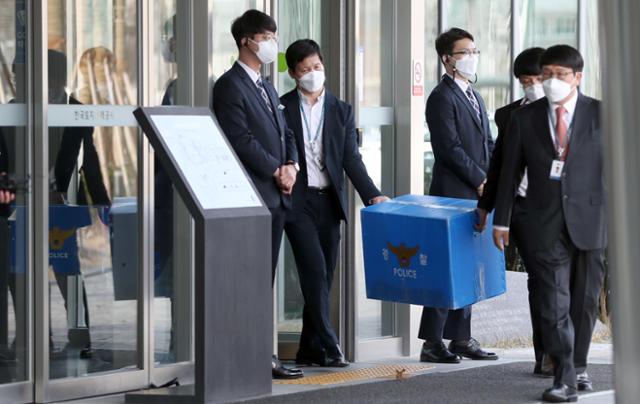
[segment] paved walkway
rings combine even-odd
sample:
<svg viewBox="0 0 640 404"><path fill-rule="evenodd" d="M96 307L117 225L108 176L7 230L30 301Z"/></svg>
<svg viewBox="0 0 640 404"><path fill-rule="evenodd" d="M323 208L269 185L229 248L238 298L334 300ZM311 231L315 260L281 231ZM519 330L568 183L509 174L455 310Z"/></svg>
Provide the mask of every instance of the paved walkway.
<svg viewBox="0 0 640 404"><path fill-rule="evenodd" d="M540 389L540 395L547 382L542 379L530 378L527 374L532 370L533 354L531 348L519 348L515 349L495 349L500 356L500 361L490 362L465 360L456 365L434 364L434 368L417 373L426 383L430 374L443 385L450 379L453 387L459 390L454 382L456 378L468 375L474 379L482 379L484 374L491 375L494 380L498 366L512 366L505 369L518 369L503 374L500 378L501 383L495 388L500 389L510 389L518 393L518 380L524 384L537 383L532 397L531 393L509 402L518 403L535 403L536 392ZM322 389L336 389L342 386L349 386L373 384L389 382L390 377L345 383L338 385L290 385L274 384L271 398L266 398L265 402L273 403L278 402L289 402L296 397L287 395L304 392L319 392L313 396L321 396ZM319 375L331 372L369 368L384 364L399 364L414 365L418 363L418 357L401 357L354 364L348 368L341 370L314 367L304 369L307 376ZM613 363L613 354L611 344L593 344L590 353L590 363L596 367ZM613 390L607 390L579 396L581 402L587 404L611 404L615 403ZM124 404L124 394L112 396L72 402L73 403L109 404ZM388 396L376 395L380 402L421 402L419 401L399 401L393 391L386 389ZM610 369L599 367L599 373L606 373L601 378L610 384ZM489 403L494 404L495 401L484 400L480 401L471 396L468 401L457 401L473 403ZM312 401L316 403L325 402L334 402L332 393L327 391L326 400ZM422 391L427 395L428 387L424 387ZM372 386L364 390L370 390L376 388ZM445 377L447 373L451 373L451 377ZM443 404L442 398L438 404Z"/></svg>

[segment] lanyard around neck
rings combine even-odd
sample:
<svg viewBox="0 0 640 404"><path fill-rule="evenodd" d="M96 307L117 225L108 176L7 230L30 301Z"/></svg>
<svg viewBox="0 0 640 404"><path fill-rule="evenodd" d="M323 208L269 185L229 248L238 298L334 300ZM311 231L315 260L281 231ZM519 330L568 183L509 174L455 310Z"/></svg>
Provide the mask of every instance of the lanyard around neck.
<svg viewBox="0 0 640 404"><path fill-rule="evenodd" d="M307 132L307 136L310 142L315 143L321 134L321 130L323 126L325 108L323 103L322 110L320 120L316 130L315 136L312 138L311 130L309 125L309 121L306 115L301 100L300 105L300 110L302 114L304 122L305 127ZM311 106L310 108L310 116L311 114Z"/></svg>

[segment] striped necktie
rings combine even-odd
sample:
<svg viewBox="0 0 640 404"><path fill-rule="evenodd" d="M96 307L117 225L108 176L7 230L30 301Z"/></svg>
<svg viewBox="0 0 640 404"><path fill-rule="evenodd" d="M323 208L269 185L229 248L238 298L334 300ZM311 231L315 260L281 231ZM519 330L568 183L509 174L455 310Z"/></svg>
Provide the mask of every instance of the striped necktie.
<svg viewBox="0 0 640 404"><path fill-rule="evenodd" d="M465 92L470 103L474 110L475 110L477 118L481 121L481 117L479 105L475 97L471 88L471 86L468 86L466 92Z"/></svg>
<svg viewBox="0 0 640 404"><path fill-rule="evenodd" d="M269 98L262 82L261 78L256 79L256 84L259 90L261 95L267 106L270 112L273 113L272 107Z"/></svg>

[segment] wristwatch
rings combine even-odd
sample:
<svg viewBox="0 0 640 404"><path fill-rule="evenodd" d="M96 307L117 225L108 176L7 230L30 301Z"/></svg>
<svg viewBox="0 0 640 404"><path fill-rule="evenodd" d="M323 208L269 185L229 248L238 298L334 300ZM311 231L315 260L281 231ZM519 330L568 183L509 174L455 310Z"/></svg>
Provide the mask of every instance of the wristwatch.
<svg viewBox="0 0 640 404"><path fill-rule="evenodd" d="M296 171L297 172L301 171L300 170L300 167L298 163L299 162L289 161L284 164L288 165L292 165Z"/></svg>

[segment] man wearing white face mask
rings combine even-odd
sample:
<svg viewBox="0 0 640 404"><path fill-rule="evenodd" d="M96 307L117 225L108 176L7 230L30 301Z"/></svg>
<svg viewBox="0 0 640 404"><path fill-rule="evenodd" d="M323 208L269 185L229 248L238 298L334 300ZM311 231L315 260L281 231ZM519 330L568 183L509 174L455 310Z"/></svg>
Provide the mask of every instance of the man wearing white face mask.
<svg viewBox="0 0 640 404"><path fill-rule="evenodd" d="M301 171L293 191L293 208L287 215L285 230L293 250L305 303L303 313L303 326L296 360L297 364L343 367L349 365L340 348L338 339L329 319L329 297L339 246L341 221L346 220L348 208L344 175L346 173L366 205L384 202L389 199L382 195L368 175L358 150L352 106L339 100L324 87L325 77L322 53L317 43L309 38L292 43L285 53L290 76L296 81L297 87L281 98L288 126L293 130L300 158Z"/></svg>
<svg viewBox="0 0 640 404"><path fill-rule="evenodd" d="M509 135L507 131L512 112L539 99L544 97L541 79L541 68L539 62L544 49L536 47L527 49L520 53L515 59L513 68L514 76L518 79L524 90L525 96L518 100L497 110L495 114L495 122L498 128L498 134L487 177L484 192L478 202L478 221L476 228L479 232L484 230L488 213L494 209L500 172L502 167L504 138ZM544 351L542 346L539 310L533 299L536 293L535 274L528 263L527 234L525 215L527 181L525 172L518 188L511 219L511 226L517 245L517 250L528 273L527 285L529 293L529 299L533 336L533 340L536 362L533 373L538 376L549 377L553 375L553 368L549 357L543 355ZM515 246L511 245L507 251L507 262L512 261L511 257L515 256Z"/></svg>
<svg viewBox="0 0 640 404"><path fill-rule="evenodd" d="M272 286L281 243L286 213L291 207L291 193L299 169L297 151L293 135L287 127L282 111L279 107L278 95L272 84L262 78L260 71L262 65L271 63L277 59L276 23L270 16L257 10L249 10L233 22L231 31L239 51L238 61L216 81L213 91L212 108L222 129L247 171L265 203L270 210L272 222L271 241ZM284 368L274 354L272 362L272 374L274 378L298 378L303 376L302 370Z"/></svg>
<svg viewBox="0 0 640 404"><path fill-rule="evenodd" d="M540 313L544 351L552 358L554 365L554 382L552 387L543 393L543 399L550 402L577 401L576 390L591 391L593 387L586 370L588 351L597 315L598 299L604 276L604 252L607 242L606 209L606 193L603 168L603 136L600 130L600 102L581 94L578 88L581 81L584 62L579 52L568 45L557 45L547 49L541 56L543 87L546 97L516 110L512 115L508 135L505 139L503 164L498 187L493 235L496 246L501 249L509 243L509 224L516 189L523 171L527 170L526 225L530 253L528 262L536 276L537 291L535 302Z"/></svg>
<svg viewBox="0 0 640 404"><path fill-rule="evenodd" d="M475 82L479 51L475 48L473 35L459 28L453 28L437 37L435 44L437 53L446 70L445 75L429 96L426 107L426 117L435 159L429 195L477 200L483 193L486 176L493 147L488 118L482 97L470 86L470 80ZM484 351L471 335L471 306L455 310L424 307L418 337L424 340L420 361L446 363L459 363L459 356L477 360L495 360L499 357L493 353ZM443 339L451 340L448 348L443 344Z"/></svg>

